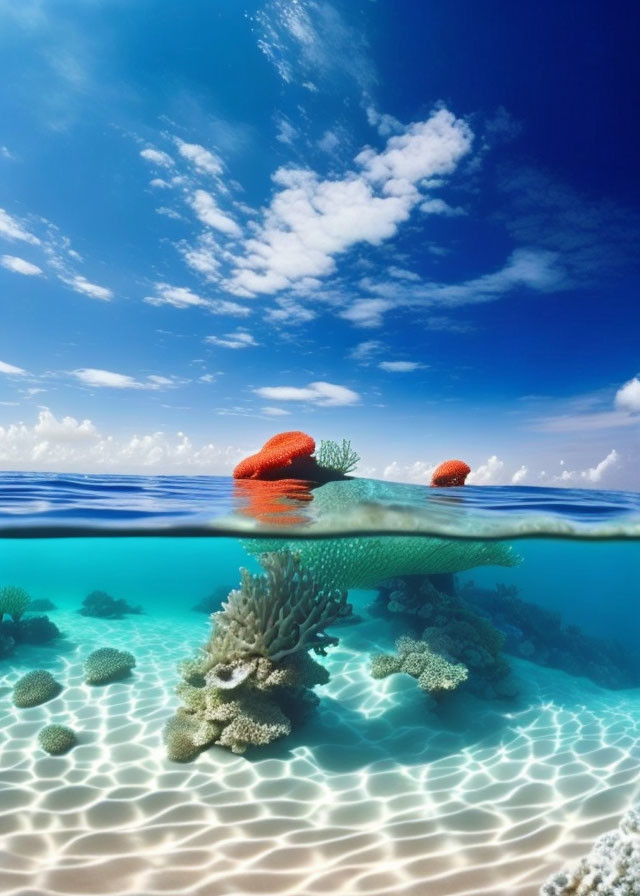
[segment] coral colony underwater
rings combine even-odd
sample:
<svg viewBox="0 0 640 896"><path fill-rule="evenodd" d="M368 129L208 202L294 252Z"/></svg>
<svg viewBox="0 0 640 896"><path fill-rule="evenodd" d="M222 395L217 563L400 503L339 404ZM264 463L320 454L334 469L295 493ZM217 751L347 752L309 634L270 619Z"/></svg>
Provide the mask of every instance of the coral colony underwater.
<svg viewBox="0 0 640 896"><path fill-rule="evenodd" d="M318 893L496 894L522 896L638 896L640 892L640 740L639 561L640 505L637 494L584 492L556 499L553 490L465 486L469 465L453 459L436 468L429 488L351 478L359 459L349 441L320 443L303 432L284 432L237 465L233 479L193 480L86 477L75 492L73 477L10 476L13 496L1 505L0 655L3 668L0 761L3 893ZM15 512L20 500L35 505L33 513Z"/></svg>

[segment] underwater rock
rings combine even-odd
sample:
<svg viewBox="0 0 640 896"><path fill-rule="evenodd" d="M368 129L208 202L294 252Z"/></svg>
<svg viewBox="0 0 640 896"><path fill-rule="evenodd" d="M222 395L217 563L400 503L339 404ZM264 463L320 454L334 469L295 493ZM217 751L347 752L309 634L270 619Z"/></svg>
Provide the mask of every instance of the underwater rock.
<svg viewBox="0 0 640 896"><path fill-rule="evenodd" d="M222 602L232 589L227 586L218 586L215 590L192 606L191 609L196 612L201 612L210 615L215 612L220 610Z"/></svg>
<svg viewBox="0 0 640 896"><path fill-rule="evenodd" d="M97 685L109 683L120 680L128 676L136 664L135 658L131 653L107 647L96 650L87 657L84 664L84 682L91 685Z"/></svg>
<svg viewBox="0 0 640 896"><path fill-rule="evenodd" d="M180 670L183 680L176 690L184 705L167 723L163 732L168 756L176 761L188 761L212 743L242 754L249 746L266 745L290 733L294 722L299 725L318 703L311 690L315 685L327 683L328 671L310 657L309 650L324 655L327 647L337 643L337 639L326 634L325 627L337 619L346 602L346 593L320 589L294 556L284 552L261 558L267 574L255 577L242 569L241 588L231 592L222 610L212 615L213 630L209 641L197 657L181 664Z"/></svg>
<svg viewBox="0 0 640 896"><path fill-rule="evenodd" d="M37 669L29 672L19 679L13 690L13 699L14 705L20 708L27 708L36 706L52 700L60 694L63 688L61 684L57 682L51 673L45 670Z"/></svg>
<svg viewBox="0 0 640 896"><path fill-rule="evenodd" d="M55 756L62 755L68 751L77 744L77 738L75 732L71 729L65 726L57 724L51 724L42 729L38 735L38 741L41 748L48 753Z"/></svg>
<svg viewBox="0 0 640 896"><path fill-rule="evenodd" d="M616 831L606 833L597 840L589 854L581 859L575 866L553 875L540 890L540 896L638 896L640 892L640 806L625 813Z"/></svg>
<svg viewBox="0 0 640 896"><path fill-rule="evenodd" d="M59 637L61 633L58 627L46 616L41 616L29 617L21 619L15 625L15 638L17 642L31 644L42 644L47 643Z"/></svg>
<svg viewBox="0 0 640 896"><path fill-rule="evenodd" d="M4 615L9 615L14 622L18 622L27 609L31 602L31 598L27 591L17 586L10 585L0 588L0 622Z"/></svg>
<svg viewBox="0 0 640 896"><path fill-rule="evenodd" d="M96 618L115 619L119 619L128 614L139 614L143 612L141 606L133 606L129 604L123 599L116 599L105 592L97 590L87 595L83 601L82 606L78 612L83 615Z"/></svg>
<svg viewBox="0 0 640 896"><path fill-rule="evenodd" d="M27 613L42 612L44 613L56 610L57 606L48 598L44 598L31 600L27 608Z"/></svg>

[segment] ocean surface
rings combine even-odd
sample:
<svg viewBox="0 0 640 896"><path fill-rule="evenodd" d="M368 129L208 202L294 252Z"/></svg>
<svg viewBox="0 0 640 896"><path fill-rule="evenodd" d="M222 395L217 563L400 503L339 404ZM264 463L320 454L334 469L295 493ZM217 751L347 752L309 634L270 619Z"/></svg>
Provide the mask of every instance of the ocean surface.
<svg viewBox="0 0 640 896"><path fill-rule="evenodd" d="M2 473L0 477L0 724L0 892L9 896L45 894L188 894L212 896L359 894L534 896L552 874L574 863L640 799L640 497L635 493L512 487L431 488L357 478L312 488L306 483L234 482L228 478L61 475ZM213 656L211 613L221 612L231 590L240 588L241 567L264 577L275 555L285 572L307 570L317 586L312 610L303 588L270 615L290 658L253 646L207 666L230 714L250 690L255 716L219 721L219 709L204 711L196 699L213 687L211 678L185 683L184 660ZM87 657L101 647L132 654L136 665L105 684L88 684ZM15 684L33 669L52 673L58 689L38 705L16 706ZM312 658L315 680L300 677L284 688L259 683L252 652L269 658L269 671L303 674L288 661ZM349 601L302 647L305 625L334 588ZM72 728L76 742L58 756L45 751L40 733L49 724ZM230 633L259 628L249 602L239 603ZM243 680L229 691L220 676L226 662ZM175 758L190 737L198 749ZM273 582L265 600L278 601ZM17 607L26 592L34 605Z"/></svg>

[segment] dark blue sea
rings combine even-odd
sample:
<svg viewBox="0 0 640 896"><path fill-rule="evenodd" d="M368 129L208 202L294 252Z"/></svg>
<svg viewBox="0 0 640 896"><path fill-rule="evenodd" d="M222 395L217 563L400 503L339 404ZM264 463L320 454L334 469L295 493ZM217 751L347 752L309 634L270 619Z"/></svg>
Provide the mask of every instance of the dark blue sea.
<svg viewBox="0 0 640 896"><path fill-rule="evenodd" d="M6 895L110 893L251 896L259 894L406 894L410 896L535 896L549 876L575 863L640 797L640 494L622 492L510 487L430 488L355 478L315 487L302 483L235 482L223 477L85 476L0 473L0 862Z"/></svg>

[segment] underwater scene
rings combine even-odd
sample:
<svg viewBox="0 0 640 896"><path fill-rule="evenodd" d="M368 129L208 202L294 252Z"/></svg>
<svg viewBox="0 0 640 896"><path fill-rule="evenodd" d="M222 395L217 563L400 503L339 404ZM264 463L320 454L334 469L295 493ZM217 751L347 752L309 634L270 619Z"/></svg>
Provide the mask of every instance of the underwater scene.
<svg viewBox="0 0 640 896"><path fill-rule="evenodd" d="M361 479L305 485L216 478L2 475L0 562L0 890L6 894L350 894L619 894L636 894L638 815L630 811L640 794L640 497L632 493L484 487L430 489Z"/></svg>

